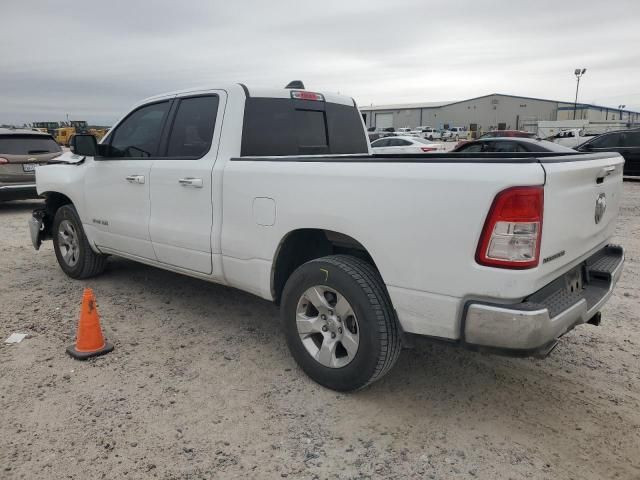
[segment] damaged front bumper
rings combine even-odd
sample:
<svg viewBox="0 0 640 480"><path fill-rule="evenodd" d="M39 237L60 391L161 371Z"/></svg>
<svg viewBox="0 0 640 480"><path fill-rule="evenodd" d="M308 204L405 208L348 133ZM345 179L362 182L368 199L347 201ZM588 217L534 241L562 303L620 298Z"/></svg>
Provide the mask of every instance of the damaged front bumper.
<svg viewBox="0 0 640 480"><path fill-rule="evenodd" d="M38 251L42 242L46 237L45 226L45 221L46 211L43 209L39 209L33 211L31 218L29 218L28 223L31 239L33 246Z"/></svg>

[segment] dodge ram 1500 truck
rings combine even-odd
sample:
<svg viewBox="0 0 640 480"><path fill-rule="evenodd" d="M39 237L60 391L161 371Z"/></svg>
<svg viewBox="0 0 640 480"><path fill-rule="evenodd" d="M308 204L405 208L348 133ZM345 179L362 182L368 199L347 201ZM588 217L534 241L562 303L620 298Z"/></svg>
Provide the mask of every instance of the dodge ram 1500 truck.
<svg viewBox="0 0 640 480"><path fill-rule="evenodd" d="M30 219L31 236L36 250L43 239L51 238L59 265L71 278L81 279L102 273L109 254L234 287L278 303L290 352L303 370L319 384L341 391L359 389L382 377L395 364L403 344L415 334L444 340L472 349L514 355L546 355L560 337L579 323L599 323L599 312L620 276L624 249L611 243L621 198L623 157L615 153L533 153L372 155L362 119L353 98L299 89L251 89L239 84L224 87L176 92L143 100L116 124L99 145L92 136L76 135L70 153L36 170L37 190L47 201Z"/></svg>

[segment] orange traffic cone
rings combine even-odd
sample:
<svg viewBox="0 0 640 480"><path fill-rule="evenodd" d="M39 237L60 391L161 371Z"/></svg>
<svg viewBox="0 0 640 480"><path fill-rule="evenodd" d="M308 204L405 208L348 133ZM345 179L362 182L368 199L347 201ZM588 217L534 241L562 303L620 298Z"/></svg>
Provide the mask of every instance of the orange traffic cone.
<svg viewBox="0 0 640 480"><path fill-rule="evenodd" d="M102 333L94 293L90 288L85 288L83 295L81 310L75 345L72 345L67 348L67 353L76 359L83 360L108 353L112 351L114 347L106 342Z"/></svg>

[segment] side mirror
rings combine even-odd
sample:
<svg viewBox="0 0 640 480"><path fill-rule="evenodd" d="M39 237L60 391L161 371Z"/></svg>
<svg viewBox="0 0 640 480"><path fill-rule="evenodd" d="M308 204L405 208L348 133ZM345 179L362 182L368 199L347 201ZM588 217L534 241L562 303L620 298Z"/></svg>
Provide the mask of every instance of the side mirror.
<svg viewBox="0 0 640 480"><path fill-rule="evenodd" d="M70 148L71 152L77 155L86 156L96 156L98 151L98 147L96 139L93 135L87 134L77 134L72 137L70 144Z"/></svg>

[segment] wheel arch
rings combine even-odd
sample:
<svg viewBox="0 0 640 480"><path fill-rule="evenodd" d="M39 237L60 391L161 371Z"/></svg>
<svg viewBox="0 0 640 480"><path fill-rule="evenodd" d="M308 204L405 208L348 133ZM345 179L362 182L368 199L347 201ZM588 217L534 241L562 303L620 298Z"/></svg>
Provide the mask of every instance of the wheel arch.
<svg viewBox="0 0 640 480"><path fill-rule="evenodd" d="M53 220L58 209L64 205L71 204L73 205L71 198L64 194L54 191L46 191L41 194L45 200L44 209L44 214L42 217L44 229L43 228L42 239L49 239L52 235Z"/></svg>
<svg viewBox="0 0 640 480"><path fill-rule="evenodd" d="M370 252L362 243L350 235L331 230L311 228L302 228L288 232L280 241L274 255L271 274L271 293L275 302L279 303L287 280L294 271L301 265L313 259L336 254L346 254L354 256L363 260L370 264L379 272L378 268Z"/></svg>

